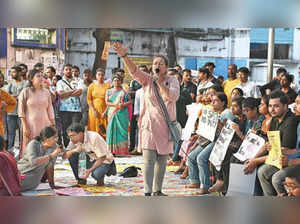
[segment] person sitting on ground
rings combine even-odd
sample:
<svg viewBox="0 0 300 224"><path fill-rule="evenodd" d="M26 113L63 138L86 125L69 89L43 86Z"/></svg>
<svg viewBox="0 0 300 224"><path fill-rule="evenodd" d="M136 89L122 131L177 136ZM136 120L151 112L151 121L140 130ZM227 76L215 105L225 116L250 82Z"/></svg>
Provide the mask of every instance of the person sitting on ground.
<svg viewBox="0 0 300 224"><path fill-rule="evenodd" d="M78 123L73 123L67 128L67 133L71 141L70 142L67 148L67 152L63 156L63 160L68 158L74 175L79 184L86 184L89 176L91 173L93 178L97 181L98 186L104 186L104 179L105 175L109 176L112 175L116 175L116 168L113 156L111 152L107 150L107 145L104 139L97 132L91 131L85 131L85 127ZM83 178L79 178L78 173L78 167L79 153L83 152L88 155L87 160L86 174Z"/></svg>
<svg viewBox="0 0 300 224"><path fill-rule="evenodd" d="M18 161L18 169L21 174L25 176L21 183L21 192L35 189L41 182L41 180L45 172L47 173L49 184L52 189L56 189L54 182L54 165L57 157L62 151L61 147L57 146L57 142L58 138L57 131L53 126L48 126L41 130L39 135L29 142L26 148L24 155L22 159Z"/></svg>

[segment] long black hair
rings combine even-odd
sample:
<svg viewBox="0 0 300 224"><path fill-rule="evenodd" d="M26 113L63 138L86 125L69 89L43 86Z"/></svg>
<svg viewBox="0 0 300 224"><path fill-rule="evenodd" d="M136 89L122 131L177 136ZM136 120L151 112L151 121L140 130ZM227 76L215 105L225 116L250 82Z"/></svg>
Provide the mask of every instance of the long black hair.
<svg viewBox="0 0 300 224"><path fill-rule="evenodd" d="M57 133L57 131L55 127L53 126L48 126L43 129L41 131L39 135L40 136L36 136L35 139L36 140L40 142L41 142L56 135Z"/></svg>
<svg viewBox="0 0 300 224"><path fill-rule="evenodd" d="M28 76L28 87L30 87L30 89L34 91L35 89L32 82L33 79L36 74L40 73L42 72L36 69L33 69L29 71Z"/></svg>

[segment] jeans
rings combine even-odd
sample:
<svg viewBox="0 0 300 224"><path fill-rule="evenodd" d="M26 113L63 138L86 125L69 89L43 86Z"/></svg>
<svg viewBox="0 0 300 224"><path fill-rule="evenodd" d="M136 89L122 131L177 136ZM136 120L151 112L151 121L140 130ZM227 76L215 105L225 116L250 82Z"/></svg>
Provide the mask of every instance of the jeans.
<svg viewBox="0 0 300 224"><path fill-rule="evenodd" d="M67 134L67 128L73 123L79 123L81 120L81 112L72 112L60 111L60 115L62 126L62 133L64 146L67 147L69 143L70 140Z"/></svg>
<svg viewBox="0 0 300 224"><path fill-rule="evenodd" d="M19 120L18 115L7 115L7 132L8 144L7 149L14 147L15 143L15 139L17 126L19 127L19 131L21 126L20 118Z"/></svg>
<svg viewBox="0 0 300 224"><path fill-rule="evenodd" d="M258 177L261 184L261 186L263 190L264 196L275 196L283 193L287 193L284 187L283 182L285 180L286 174L285 169L280 170L276 167L271 165L265 164L258 169Z"/></svg>
<svg viewBox="0 0 300 224"><path fill-rule="evenodd" d="M116 173L116 166L114 160L111 164L107 164L103 163L95 169L92 172L91 176L97 181L103 179L105 175L109 176L111 175L115 175ZM74 153L69 159L70 164L74 175L77 181L82 180L82 179L78 177L78 161L79 153ZM86 158L86 163L87 169L91 168L93 165L95 161L90 161L89 157L87 155Z"/></svg>
<svg viewBox="0 0 300 224"><path fill-rule="evenodd" d="M181 146L183 142L181 139L180 141L176 142L174 142L174 151L172 157L172 161L179 161L180 159L179 153L180 151Z"/></svg>
<svg viewBox="0 0 300 224"><path fill-rule="evenodd" d="M212 150L215 143L211 143L204 148L204 149L200 146L196 147L193 151L189 153L188 158L189 179L190 183L193 184L200 184L200 188L204 189L208 189L211 185L210 180L209 159Z"/></svg>

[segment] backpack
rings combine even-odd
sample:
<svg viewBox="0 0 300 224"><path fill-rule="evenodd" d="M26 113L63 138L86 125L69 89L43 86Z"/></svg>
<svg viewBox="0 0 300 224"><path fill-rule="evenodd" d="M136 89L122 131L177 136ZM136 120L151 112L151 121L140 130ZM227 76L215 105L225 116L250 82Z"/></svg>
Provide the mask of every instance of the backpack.
<svg viewBox="0 0 300 224"><path fill-rule="evenodd" d="M119 177L120 176L121 176L125 178L136 177L137 177L138 173L138 170L141 170L141 168L133 166L131 166L126 168L120 173Z"/></svg>

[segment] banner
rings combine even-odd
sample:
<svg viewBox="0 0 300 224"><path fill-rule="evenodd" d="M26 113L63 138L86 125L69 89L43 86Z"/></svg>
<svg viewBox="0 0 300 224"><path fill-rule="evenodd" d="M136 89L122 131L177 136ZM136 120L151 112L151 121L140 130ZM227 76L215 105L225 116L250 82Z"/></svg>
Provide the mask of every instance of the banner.
<svg viewBox="0 0 300 224"><path fill-rule="evenodd" d="M269 142L271 145L271 150L270 150L266 160L265 163L271 165L272 165L280 169L282 169L282 165L280 163L281 151L280 132L281 131L268 131L267 134Z"/></svg>
<svg viewBox="0 0 300 224"><path fill-rule="evenodd" d="M203 109L200 119L198 127L197 134L211 141L214 141L216 131L218 122L218 113L216 112L214 112L208 109Z"/></svg>
<svg viewBox="0 0 300 224"><path fill-rule="evenodd" d="M105 43L101 58L101 59L106 61L108 57L110 46L110 42L109 41L105 41Z"/></svg>
<svg viewBox="0 0 300 224"><path fill-rule="evenodd" d="M202 108L202 104L194 103L186 106L188 114L188 119L184 128L182 131L182 136L181 140L190 140L188 139L192 136L191 135L195 129L195 124L199 116L199 114Z"/></svg>
<svg viewBox="0 0 300 224"><path fill-rule="evenodd" d="M250 131L248 131L247 135L246 135L244 140L243 140L242 144L239 149L237 153L233 154L236 158L243 162L249 159L255 158L254 157L262 146L265 144L265 140L261 137L255 134Z"/></svg>
<svg viewBox="0 0 300 224"><path fill-rule="evenodd" d="M232 139L235 132L232 128L232 123L234 123L230 120L227 120L226 124L225 125L222 129L220 135L217 140L212 150L209 160L215 167L218 171L220 171L222 163L224 159L229 145Z"/></svg>

